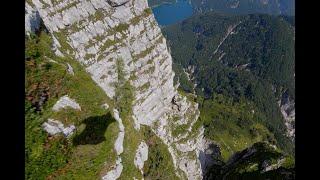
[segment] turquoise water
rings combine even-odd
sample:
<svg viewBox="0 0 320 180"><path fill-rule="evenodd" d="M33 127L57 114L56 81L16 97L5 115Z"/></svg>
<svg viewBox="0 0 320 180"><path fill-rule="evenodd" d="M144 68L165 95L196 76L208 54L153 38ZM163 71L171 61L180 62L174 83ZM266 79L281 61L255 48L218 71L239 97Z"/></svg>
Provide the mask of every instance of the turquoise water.
<svg viewBox="0 0 320 180"><path fill-rule="evenodd" d="M159 6L152 9L156 19L159 25L164 26L176 23L185 19L191 16L193 13L192 5L189 2L189 0L177 0L177 2L172 4L163 4Z"/></svg>

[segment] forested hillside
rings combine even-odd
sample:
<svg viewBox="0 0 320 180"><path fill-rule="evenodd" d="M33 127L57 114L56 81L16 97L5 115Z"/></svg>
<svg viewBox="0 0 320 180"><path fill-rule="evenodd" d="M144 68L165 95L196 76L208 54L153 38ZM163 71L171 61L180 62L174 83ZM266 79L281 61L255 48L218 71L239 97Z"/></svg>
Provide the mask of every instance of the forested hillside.
<svg viewBox="0 0 320 180"><path fill-rule="evenodd" d="M195 9L200 12L211 11L222 13L239 14L243 14L258 13L278 15L280 14L287 15L294 15L295 7L294 0L191 0L192 3Z"/></svg>
<svg viewBox="0 0 320 180"><path fill-rule="evenodd" d="M219 14L212 12L195 16L186 20L179 24L166 27L163 30L168 40L172 53L176 75L176 80L179 80L182 89L187 92L195 92L198 96L197 100L200 104L201 117L206 127L206 136L218 142L222 148L222 155L226 158L236 151L242 150L257 141L268 141L291 155L294 151L294 143L285 135L286 127L279 107L278 102L284 94L294 100L295 83L294 78L295 65L294 48L294 22L292 18L288 18L265 15L251 15L235 16Z"/></svg>
<svg viewBox="0 0 320 180"><path fill-rule="evenodd" d="M219 13L238 14L238 15L243 14L248 14L259 13L263 14L282 15L287 15L292 16L295 12L295 0L190 0L191 3L195 11L199 13L211 11ZM166 3L175 3L176 0L148 0L149 6L152 7L160 5ZM182 2L184 0L177 0Z"/></svg>

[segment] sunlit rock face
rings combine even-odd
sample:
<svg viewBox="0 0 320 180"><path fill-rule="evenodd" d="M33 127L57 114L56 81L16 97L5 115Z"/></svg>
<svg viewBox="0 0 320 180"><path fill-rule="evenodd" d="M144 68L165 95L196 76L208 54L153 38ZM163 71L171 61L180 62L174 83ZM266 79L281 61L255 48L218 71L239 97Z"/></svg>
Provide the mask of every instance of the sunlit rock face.
<svg viewBox="0 0 320 180"><path fill-rule="evenodd" d="M113 99L115 95L115 89L114 85L117 81L116 62L120 57L124 62L124 69L127 74L125 78L129 80L135 90L135 98L133 106L133 117L137 130L141 124L150 126L157 135L167 144L177 170L177 175L183 179L202 179L201 165L198 158L202 145L203 129L199 127L193 128L199 116L198 105L179 95L173 82L174 74L172 70L172 58L168 50L167 44L155 19L147 4L147 0L88 0L84 1L74 0L32 0L32 7L36 9L44 24L53 37L57 48L63 55L71 57L79 61L97 84L105 91L106 95ZM183 129L178 132L173 132L178 128Z"/></svg>
<svg viewBox="0 0 320 180"><path fill-rule="evenodd" d="M81 110L81 108L79 104L73 99L72 99L68 97L70 96L66 95L62 97L55 103L55 104L52 109L54 111L59 111L63 109L70 108L77 110Z"/></svg>
<svg viewBox="0 0 320 180"><path fill-rule="evenodd" d="M76 128L75 127L74 125L69 125L71 126L65 127L60 121L52 119L48 119L48 121L44 123L43 123L42 127L48 134L52 136L61 133L63 133L64 136L67 137L71 136L74 132Z"/></svg>

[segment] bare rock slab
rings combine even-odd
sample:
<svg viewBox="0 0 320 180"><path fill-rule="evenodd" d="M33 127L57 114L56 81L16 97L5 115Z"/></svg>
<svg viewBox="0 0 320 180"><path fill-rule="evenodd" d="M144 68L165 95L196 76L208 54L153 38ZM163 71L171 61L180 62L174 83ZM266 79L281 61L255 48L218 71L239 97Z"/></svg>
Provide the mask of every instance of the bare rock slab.
<svg viewBox="0 0 320 180"><path fill-rule="evenodd" d="M141 171L142 171L144 164L144 163L148 158L148 147L147 145L143 140L138 147L138 149L137 149L134 161L135 166Z"/></svg>
<svg viewBox="0 0 320 180"><path fill-rule="evenodd" d="M122 172L123 168L121 156L120 158L119 156L116 162L116 164L114 168L115 169L110 170L106 175L101 178L104 180L115 180L119 178Z"/></svg>
<svg viewBox="0 0 320 180"><path fill-rule="evenodd" d="M81 110L81 108L79 104L73 99L69 98L68 95L64 95L66 96L61 97L56 103L53 107L52 110L55 111L61 111L59 110L64 109L68 107L73 108L71 109Z"/></svg>
<svg viewBox="0 0 320 180"><path fill-rule="evenodd" d="M65 137L68 137L73 134L76 128L74 125L71 125L65 128L63 124L59 121L52 119L48 119L48 121L44 123L43 123L42 127L48 134L52 136L55 135L60 134L58 133L63 133Z"/></svg>

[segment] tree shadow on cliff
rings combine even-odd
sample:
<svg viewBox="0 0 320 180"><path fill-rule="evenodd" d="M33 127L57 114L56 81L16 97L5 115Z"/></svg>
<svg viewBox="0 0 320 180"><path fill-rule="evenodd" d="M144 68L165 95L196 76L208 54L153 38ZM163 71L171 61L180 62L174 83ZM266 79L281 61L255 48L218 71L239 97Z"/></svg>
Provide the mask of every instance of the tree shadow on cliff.
<svg viewBox="0 0 320 180"><path fill-rule="evenodd" d="M84 130L79 134L76 135L73 139L73 144L77 146L78 145L95 144L93 145L98 144L106 140L106 139L104 135L107 128L111 123L116 122L114 118L111 116L110 112L104 115L100 116L98 116L90 117L84 120L83 122L86 126Z"/></svg>

